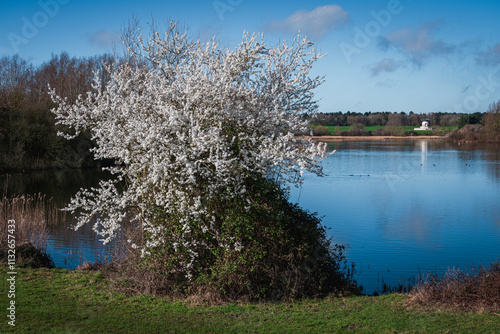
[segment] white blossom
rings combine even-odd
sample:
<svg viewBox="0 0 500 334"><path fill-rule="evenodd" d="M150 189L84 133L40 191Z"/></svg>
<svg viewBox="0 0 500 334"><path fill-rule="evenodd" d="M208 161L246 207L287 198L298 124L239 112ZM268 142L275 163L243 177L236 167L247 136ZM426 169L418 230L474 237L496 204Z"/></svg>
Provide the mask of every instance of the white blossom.
<svg viewBox="0 0 500 334"><path fill-rule="evenodd" d="M160 207L167 213L179 217L182 228L173 247L187 250L191 258L185 265L187 276L197 256L196 248L204 246L191 237L193 226L200 226L204 233L219 234L213 223L216 218L206 203L238 196L250 205L252 193L245 188L244 181L254 172L284 184L301 184L304 169L321 176L320 159L327 155L325 147L302 136L310 132L306 116L315 113L314 91L323 81L322 77L309 78L309 72L314 62L322 57L307 39L297 36L289 46L284 42L275 47L267 46L261 35L244 34L241 44L235 50L223 49L214 39L206 43L189 41L185 34L176 33L175 24L163 37L156 32L147 43L139 31L134 43L127 44L131 57L111 70L111 80L105 85L96 77L92 91L72 104L51 89L52 98L59 105L53 111L59 124L68 126L73 132L61 134L68 139L87 129L96 145L92 151L96 159L114 159L117 166L108 169L118 178L108 181L102 181L98 189L80 190L66 209L74 213L80 211L77 228L97 217L94 228L105 243L114 238L129 209L134 208L136 213L134 219L150 237L141 247L143 256L173 233L154 220L153 207ZM238 251L245 245L221 239L219 246ZM117 182L126 181L125 190L117 191Z"/></svg>

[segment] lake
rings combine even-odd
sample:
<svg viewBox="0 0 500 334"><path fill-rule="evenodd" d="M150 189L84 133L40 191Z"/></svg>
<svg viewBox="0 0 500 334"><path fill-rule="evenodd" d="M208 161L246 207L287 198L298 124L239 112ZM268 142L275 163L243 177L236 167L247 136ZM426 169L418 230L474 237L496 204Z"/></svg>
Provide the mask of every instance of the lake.
<svg viewBox="0 0 500 334"><path fill-rule="evenodd" d="M403 284L415 276L429 272L441 274L450 266L465 269L480 265L487 266L500 258L500 147L492 145L456 145L440 141L406 141L402 142L349 142L329 143L328 148L337 152L322 162L326 176L321 178L314 175L306 175L302 189L291 188L291 200L314 212L318 212L336 243L349 245L346 258L355 263L358 273L356 277L367 293L382 289L383 283L392 285Z"/></svg>
<svg viewBox="0 0 500 334"><path fill-rule="evenodd" d="M23 173L16 173L5 175L0 175L0 184L3 194L8 196L39 193L46 194L47 198L52 198L58 208L63 208L68 204L70 199L81 188L98 187L100 179L109 179L109 173L96 170L81 170L63 169L61 170L53 170L35 171ZM57 267L73 269L87 260L93 262L104 256L108 256L112 245L105 246L101 244L98 237L92 230L92 226L87 224L75 232L73 227L76 223L74 218L68 214L65 220L55 226L51 226L47 249Z"/></svg>
<svg viewBox="0 0 500 334"><path fill-rule="evenodd" d="M321 178L307 173L302 188L292 188L290 199L303 207L320 215L335 243L349 245L346 254L349 261L354 262L357 270L356 278L368 294L382 289L383 284L395 285L406 282L420 273L432 272L441 274L449 267L469 268L480 265L486 266L500 258L500 147L493 145L459 145L438 141L421 141L392 142L350 142L328 143L328 149L337 151L322 162L326 176ZM40 192L54 198L59 207L64 206L80 187L97 186L99 179L110 177L106 173L90 170L82 171L64 170L60 171L42 171L0 176L0 185L9 194L31 194ZM110 249L101 245L89 226L76 232L70 228L74 222L70 216L66 221L51 229L48 250L58 267L73 268L85 261L93 261Z"/></svg>

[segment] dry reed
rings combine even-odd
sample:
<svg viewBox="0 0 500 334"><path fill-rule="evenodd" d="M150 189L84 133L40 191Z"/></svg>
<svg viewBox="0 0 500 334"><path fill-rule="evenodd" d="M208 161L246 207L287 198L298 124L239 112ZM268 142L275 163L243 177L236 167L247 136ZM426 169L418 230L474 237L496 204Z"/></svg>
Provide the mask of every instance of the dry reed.
<svg viewBox="0 0 500 334"><path fill-rule="evenodd" d="M500 311L500 262L494 262L488 267L483 267L473 268L472 271L465 271L457 269L451 269L440 279L435 275L430 275L426 278L422 279L413 289L410 293L409 304L417 304L429 306L442 306L461 309L467 311L474 311L479 312L486 311Z"/></svg>
<svg viewBox="0 0 500 334"><path fill-rule="evenodd" d="M61 212L57 210L52 198L47 199L45 195L38 194L33 196L29 195L16 196L11 198L4 197L0 201L0 248L4 248L7 246L8 230L9 221L15 221L15 231L14 233L17 246L29 243L39 250L46 251L49 234L49 226L56 223L61 218Z"/></svg>

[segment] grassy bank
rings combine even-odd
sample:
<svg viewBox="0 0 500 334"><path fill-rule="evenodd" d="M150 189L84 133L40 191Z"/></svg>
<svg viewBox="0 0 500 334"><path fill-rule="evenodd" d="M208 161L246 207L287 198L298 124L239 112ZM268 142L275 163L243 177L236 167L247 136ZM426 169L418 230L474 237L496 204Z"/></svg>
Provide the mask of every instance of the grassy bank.
<svg viewBox="0 0 500 334"><path fill-rule="evenodd" d="M229 304L216 306L196 305L191 301L174 301L158 297L142 296L126 296L116 291L100 272L90 271L71 271L59 269L18 269L16 277L16 328L7 325L7 284L2 283L0 290L3 319L0 325L0 332L38 333L140 333L176 332L201 333L238 333L242 332L263 333L332 333L350 331L372 333L402 332L407 333L494 333L500 331L500 316L493 313L474 314L413 306L407 306L408 296L397 294L378 297L359 296L327 298L323 300L312 300L289 303ZM2 282L6 282L7 269L2 267Z"/></svg>
<svg viewBox="0 0 500 334"><path fill-rule="evenodd" d="M418 131L414 131L414 128L418 128L418 126L398 126L394 127L384 126L366 126L361 129L354 126L341 126L323 125L323 131L325 132L320 135L330 135L335 136L339 135L348 136L354 135L357 136L364 135L369 136L374 135L378 136L383 135L385 136L390 135L399 136L432 135L444 135L457 128L456 126L436 127L432 130ZM313 124L313 129L319 125L317 124Z"/></svg>

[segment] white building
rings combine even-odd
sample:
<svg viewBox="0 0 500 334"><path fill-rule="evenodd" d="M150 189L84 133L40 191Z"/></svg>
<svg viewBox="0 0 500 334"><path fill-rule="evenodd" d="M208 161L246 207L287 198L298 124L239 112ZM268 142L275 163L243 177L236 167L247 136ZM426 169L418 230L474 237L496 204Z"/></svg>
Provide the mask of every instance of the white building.
<svg viewBox="0 0 500 334"><path fill-rule="evenodd" d="M429 120L427 118L424 118L423 122L422 120L422 124L420 128L414 128L415 131L432 130L431 126L430 128L429 125Z"/></svg>

